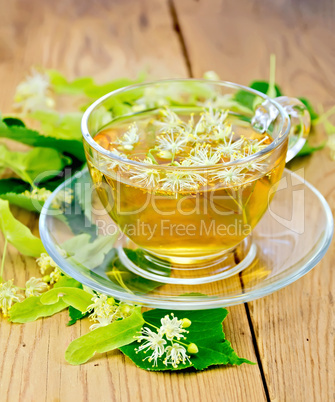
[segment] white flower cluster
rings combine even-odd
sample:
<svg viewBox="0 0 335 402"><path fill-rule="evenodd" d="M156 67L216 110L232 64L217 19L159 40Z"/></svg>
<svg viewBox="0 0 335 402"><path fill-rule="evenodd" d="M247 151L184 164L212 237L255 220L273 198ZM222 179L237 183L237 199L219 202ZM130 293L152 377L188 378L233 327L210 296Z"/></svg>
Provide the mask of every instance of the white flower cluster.
<svg viewBox="0 0 335 402"><path fill-rule="evenodd" d="M69 188L67 188L60 191L59 191L54 199L51 204L51 205L54 209L58 209L63 210L69 205L71 204L74 197L73 194L73 190Z"/></svg>
<svg viewBox="0 0 335 402"><path fill-rule="evenodd" d="M42 253L41 255L36 261L40 269L41 274L44 275L43 280L44 282L48 283L53 284L59 281L60 277L62 276L62 272L59 267L47 253ZM59 250L65 258L66 252L63 250Z"/></svg>
<svg viewBox="0 0 335 402"><path fill-rule="evenodd" d="M50 80L47 74L41 73L35 70L33 70L30 76L27 77L25 81L21 82L17 87L14 99L14 107L23 111L23 113L28 113L40 110L44 110L49 109L54 107L54 101L51 95L51 89Z"/></svg>
<svg viewBox="0 0 335 402"><path fill-rule="evenodd" d="M192 114L188 122L183 121L175 112L167 108L161 109L159 117L150 123L157 127L159 133L156 137L156 146L148 152L147 156L142 162L148 166L142 167L131 167L121 162L101 159L101 165L111 170L117 168L128 175L129 180L147 189L171 193L184 192L195 192L209 182L218 181L227 186L241 185L249 177L256 173L266 172L266 164L258 161L237 166L224 166L225 163L240 160L260 151L266 147L267 135L258 140L241 137L236 140L230 124L226 122L228 112L221 109L214 110L210 105L201 115L196 124ZM220 171L209 172L206 178L198 172L174 169L162 174L156 161L150 151L155 151L159 158L170 161L170 165L178 167L213 167L221 163L222 167ZM136 123L133 123L120 139L112 143L124 151L131 151L139 141L139 129ZM127 160L131 157L113 147L110 151L117 156ZM178 160L174 159L178 156Z"/></svg>
<svg viewBox="0 0 335 402"><path fill-rule="evenodd" d="M132 306L122 302L118 303L115 301L113 297L109 297L103 294L98 293L97 295L93 296L92 301L94 302L88 306L87 311L90 313L89 318L96 323L90 326L90 330L94 330L101 327L111 324L114 320L125 318L131 314L132 310Z"/></svg>
<svg viewBox="0 0 335 402"><path fill-rule="evenodd" d="M0 308L2 312L5 317L7 316L10 309L15 302L20 302L23 298L23 296L17 293L20 289L14 285L13 284L13 280L9 280L9 281L2 283L0 283Z"/></svg>
<svg viewBox="0 0 335 402"><path fill-rule="evenodd" d="M172 314L172 320L168 314L162 319L160 328L155 327L156 331L154 331L147 327L142 328L140 335L136 336L135 338L141 345L136 349L136 353L143 352L144 353L151 352L151 354L143 359L144 360L148 359L149 362L153 362L153 367L158 366L159 359L166 366L170 365L174 368L177 368L179 364L192 363L187 353L194 354L198 352L197 346L193 343L188 345L181 341L181 339L186 340L184 333L188 333L189 332L185 329L191 325L191 321L187 319L179 319Z"/></svg>
<svg viewBox="0 0 335 402"><path fill-rule="evenodd" d="M39 201L46 201L48 198L52 193L51 191L44 188L36 188L31 191L27 190L21 194L28 198L35 199Z"/></svg>

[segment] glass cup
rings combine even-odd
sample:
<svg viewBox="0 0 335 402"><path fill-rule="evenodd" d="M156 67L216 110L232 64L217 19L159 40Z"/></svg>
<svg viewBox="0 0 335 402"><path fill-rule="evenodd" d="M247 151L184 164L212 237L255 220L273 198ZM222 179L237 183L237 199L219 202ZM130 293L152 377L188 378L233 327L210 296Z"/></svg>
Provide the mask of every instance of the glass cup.
<svg viewBox="0 0 335 402"><path fill-rule="evenodd" d="M264 214L275 193L276 186L282 175L285 164L302 148L310 130L310 116L304 105L297 99L285 97L272 99L253 89L227 82L190 79L159 81L126 87L109 93L92 104L85 113L82 120L82 130L87 161L93 182L100 199L109 215L128 239L127 247L141 248L144 256L157 273L169 264L173 264L176 278L184 276L191 277L216 275L230 269L234 274L252 262L256 252L252 243L252 231ZM180 164L166 165L130 160L109 150L110 135L121 126L148 119L162 112L166 107L181 115L189 117L207 110L215 116L216 111L226 110L227 120L237 138L265 138L269 139L244 158L216 164L209 163L204 166L189 166ZM144 152L146 141L150 141L152 133L148 131L143 143L138 145L138 153ZM129 261L128 267L136 272L136 263Z"/></svg>

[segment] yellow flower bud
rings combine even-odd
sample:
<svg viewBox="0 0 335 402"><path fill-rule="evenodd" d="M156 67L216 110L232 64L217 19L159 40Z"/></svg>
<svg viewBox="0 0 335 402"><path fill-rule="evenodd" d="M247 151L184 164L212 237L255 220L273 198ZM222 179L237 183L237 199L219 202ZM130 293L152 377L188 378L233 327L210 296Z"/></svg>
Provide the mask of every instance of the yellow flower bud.
<svg viewBox="0 0 335 402"><path fill-rule="evenodd" d="M192 324L191 320L190 320L187 318L183 318L182 321L182 328L187 328Z"/></svg>
<svg viewBox="0 0 335 402"><path fill-rule="evenodd" d="M197 354L199 350L198 349L197 345L193 343L191 343L188 347L187 349L188 353L193 354Z"/></svg>
<svg viewBox="0 0 335 402"><path fill-rule="evenodd" d="M112 297L110 297L107 299L107 303L110 305L114 305L115 303L115 299Z"/></svg>
<svg viewBox="0 0 335 402"><path fill-rule="evenodd" d="M129 305L123 304L120 309L121 313L126 315L130 313L131 309L131 307Z"/></svg>
<svg viewBox="0 0 335 402"><path fill-rule="evenodd" d="M51 279L50 276L51 275L45 275L42 279L44 282L49 283Z"/></svg>

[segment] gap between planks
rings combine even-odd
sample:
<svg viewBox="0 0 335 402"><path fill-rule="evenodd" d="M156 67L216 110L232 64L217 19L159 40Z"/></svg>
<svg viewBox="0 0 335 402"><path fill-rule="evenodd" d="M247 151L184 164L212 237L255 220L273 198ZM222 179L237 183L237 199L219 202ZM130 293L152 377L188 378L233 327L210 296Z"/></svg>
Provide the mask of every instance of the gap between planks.
<svg viewBox="0 0 335 402"><path fill-rule="evenodd" d="M173 23L173 27L177 35L186 65L189 77L194 78L191 62L182 30L174 3L174 0L168 0L168 4L171 17ZM270 402L269 388L266 380L258 345L254 327L252 321L249 307L248 303L244 303L245 310L252 338L252 341L262 381L267 402ZM244 288L243 280L240 272L239 278L243 292Z"/></svg>

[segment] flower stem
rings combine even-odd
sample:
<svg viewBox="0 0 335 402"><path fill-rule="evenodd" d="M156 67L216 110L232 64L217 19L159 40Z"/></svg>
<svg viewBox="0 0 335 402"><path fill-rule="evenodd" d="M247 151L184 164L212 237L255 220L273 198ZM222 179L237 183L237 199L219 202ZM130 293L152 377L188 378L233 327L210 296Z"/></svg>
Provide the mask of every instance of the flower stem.
<svg viewBox="0 0 335 402"><path fill-rule="evenodd" d="M6 236L3 250L2 261L1 260L0 276L0 283L3 282L3 275L5 259L7 248L8 241Z"/></svg>
<svg viewBox="0 0 335 402"><path fill-rule="evenodd" d="M144 320L145 323L149 325L158 330L160 329L156 326Z"/></svg>

